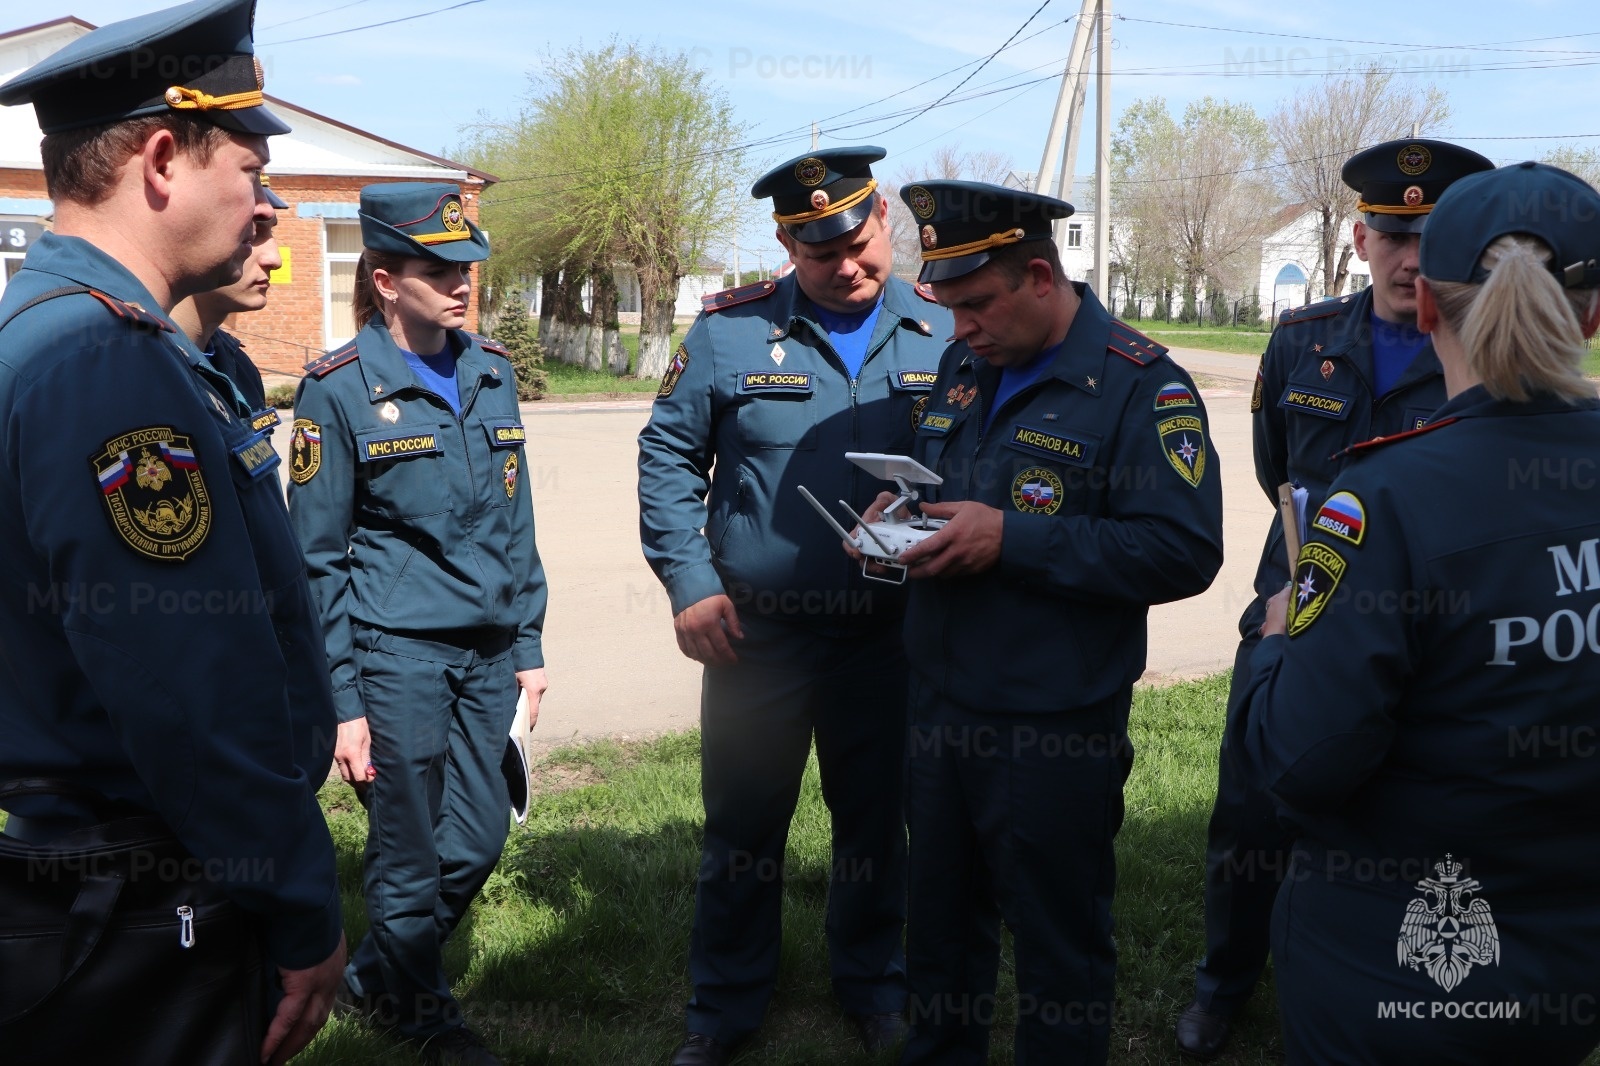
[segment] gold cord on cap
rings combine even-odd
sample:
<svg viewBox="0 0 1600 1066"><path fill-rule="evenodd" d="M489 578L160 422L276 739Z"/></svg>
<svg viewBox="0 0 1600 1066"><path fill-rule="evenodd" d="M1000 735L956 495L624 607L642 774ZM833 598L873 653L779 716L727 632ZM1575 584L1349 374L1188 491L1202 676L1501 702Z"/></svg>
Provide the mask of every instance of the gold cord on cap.
<svg viewBox="0 0 1600 1066"><path fill-rule="evenodd" d="M220 96L213 96L203 91L181 86L170 86L163 95L167 105L176 110L232 110L264 106L264 98L261 89Z"/></svg>
<svg viewBox="0 0 1600 1066"><path fill-rule="evenodd" d="M771 215L776 222L786 225L800 224L831 216L849 209L866 200L877 188L876 179L870 179L865 187L820 209L792 214L782 214L775 212Z"/></svg>
<svg viewBox="0 0 1600 1066"><path fill-rule="evenodd" d="M1021 242L1026 236L1024 229L1016 228L993 234L988 237L962 244L934 251L924 250L921 255L922 261L927 262L945 260L973 254L1002 246Z"/></svg>
<svg viewBox="0 0 1600 1066"><path fill-rule="evenodd" d="M1414 216L1428 214L1433 208L1433 204L1424 204L1416 206L1394 205L1372 205L1361 199L1357 205L1357 211L1367 213L1402 216Z"/></svg>
<svg viewBox="0 0 1600 1066"><path fill-rule="evenodd" d="M418 243L426 246L454 241L471 239L471 233L464 229L459 231L450 231L422 234L404 234Z"/></svg>

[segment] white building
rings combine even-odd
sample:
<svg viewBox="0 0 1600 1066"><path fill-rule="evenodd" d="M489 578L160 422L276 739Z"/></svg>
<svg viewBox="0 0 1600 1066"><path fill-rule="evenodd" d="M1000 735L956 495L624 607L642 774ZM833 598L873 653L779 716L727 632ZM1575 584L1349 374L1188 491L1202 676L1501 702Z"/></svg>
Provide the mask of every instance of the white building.
<svg viewBox="0 0 1600 1066"><path fill-rule="evenodd" d="M1321 228L1319 211L1302 203L1285 208L1279 213L1277 229L1263 241L1259 281L1260 304L1264 321L1274 322L1278 313L1321 297ZM1325 294L1336 296L1359 291L1370 284L1370 268L1352 252L1347 265L1348 276L1341 292ZM1335 261L1352 240L1349 222L1340 236Z"/></svg>
<svg viewBox="0 0 1600 1066"><path fill-rule="evenodd" d="M1059 194L1057 177L1051 176L1042 190L1042 194L1063 199L1074 205L1075 211L1070 217L1058 223L1057 242L1063 266L1069 279L1081 281L1092 279L1094 270L1095 180L1093 174L1075 176L1065 196ZM1001 184L1009 188L1032 191L1036 172L1010 171ZM1113 261L1111 288L1114 293L1118 286L1117 272Z"/></svg>

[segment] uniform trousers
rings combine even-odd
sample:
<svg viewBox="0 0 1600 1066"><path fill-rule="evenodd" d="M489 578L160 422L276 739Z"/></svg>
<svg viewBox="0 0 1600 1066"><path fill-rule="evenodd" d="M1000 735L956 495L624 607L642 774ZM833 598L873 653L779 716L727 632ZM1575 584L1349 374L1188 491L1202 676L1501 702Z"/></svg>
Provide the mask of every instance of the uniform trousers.
<svg viewBox="0 0 1600 1066"><path fill-rule="evenodd" d="M1115 883L1114 837L1123 822L1123 789L1134 755L1126 732L1131 691L1100 705L1048 713L990 713L955 703L913 674L911 735L908 747L908 817L911 841L908 946L911 1033L901 1063L974 1066L987 1063L1000 949L1000 921L1013 933L1018 1001L1014 1062L1043 1066L1105 1062L1108 1056L1116 961L1111 909Z"/></svg>
<svg viewBox="0 0 1600 1066"><path fill-rule="evenodd" d="M346 968L346 982L372 1009L376 1020L410 1036L428 1036L463 1024L443 968L442 949L498 861L509 829L509 794L500 765L518 697L508 635L461 644L358 628L355 643L361 697L371 736L371 761L377 773L364 794L368 826L363 885L370 929Z"/></svg>
<svg viewBox="0 0 1600 1066"><path fill-rule="evenodd" d="M833 992L847 1014L872 1014L904 1010L905 833L903 791L905 668L897 626L837 635L749 616L741 619L747 638L735 643L738 664L705 668L702 696L702 795L706 818L689 958L693 994L686 1011L686 1029L726 1043L739 1043L759 1026L771 997L779 967L785 847L811 745L815 739L823 798L831 814L832 836L826 927Z"/></svg>
<svg viewBox="0 0 1600 1066"><path fill-rule="evenodd" d="M1250 657L1260 640L1259 629L1265 615L1264 601L1258 596L1247 608L1240 623L1242 637L1236 655L1219 760L1217 792L1207 834L1204 894L1206 953L1196 968L1195 1000L1203 1011L1228 1016L1235 1014L1253 992L1268 960L1271 917L1275 898L1290 863L1295 834L1279 821L1277 802L1251 778L1246 768L1231 756L1226 737L1236 731L1242 695L1250 676Z"/></svg>

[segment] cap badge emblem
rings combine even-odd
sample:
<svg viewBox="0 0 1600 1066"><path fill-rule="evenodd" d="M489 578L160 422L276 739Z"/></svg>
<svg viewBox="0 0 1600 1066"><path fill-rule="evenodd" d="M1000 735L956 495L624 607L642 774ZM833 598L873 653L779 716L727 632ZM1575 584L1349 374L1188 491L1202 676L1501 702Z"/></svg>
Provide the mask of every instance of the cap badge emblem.
<svg viewBox="0 0 1600 1066"><path fill-rule="evenodd" d="M909 190L908 197L909 204L916 215L924 220L929 219L933 216L936 210L936 201L930 192L922 186L914 186Z"/></svg>
<svg viewBox="0 0 1600 1066"><path fill-rule="evenodd" d="M822 160L815 157L807 157L795 165L795 176L797 181L808 188L814 187L822 184L827 175L827 164Z"/></svg>
<svg viewBox="0 0 1600 1066"><path fill-rule="evenodd" d="M920 237L922 245L927 249L934 249L937 245L937 235L933 225L923 225L920 230Z"/></svg>
<svg viewBox="0 0 1600 1066"><path fill-rule="evenodd" d="M830 196L823 190L819 189L812 192L810 197L810 201L812 208L819 211L824 209L830 204Z"/></svg>
<svg viewBox="0 0 1600 1066"><path fill-rule="evenodd" d="M1418 176L1428 170L1431 164L1431 152L1421 144L1411 144L1401 149L1398 155L1397 161L1399 168L1405 175L1413 177Z"/></svg>

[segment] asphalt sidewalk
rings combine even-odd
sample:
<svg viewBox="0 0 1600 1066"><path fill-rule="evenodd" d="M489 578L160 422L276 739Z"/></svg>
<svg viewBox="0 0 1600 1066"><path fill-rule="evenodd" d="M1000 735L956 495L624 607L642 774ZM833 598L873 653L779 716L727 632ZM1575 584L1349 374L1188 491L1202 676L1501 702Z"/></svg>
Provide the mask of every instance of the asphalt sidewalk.
<svg viewBox="0 0 1600 1066"><path fill-rule="evenodd" d="M640 553L636 495L637 435L649 415L650 397L639 398L578 403L544 402L522 405L528 431L527 456L539 546L551 587L544 642L550 685L533 739L534 751L601 737L629 739L698 725L700 666L680 655L673 636L668 600ZM1254 480L1248 405L1256 358L1175 348L1172 355L1197 378L1208 413L1215 452L1207 476L1223 476L1226 557L1222 571L1204 595L1151 609L1148 667L1143 680L1154 685L1229 669L1237 642L1237 620L1250 598L1254 567L1273 510ZM286 457L291 418L287 412L274 442Z"/></svg>

